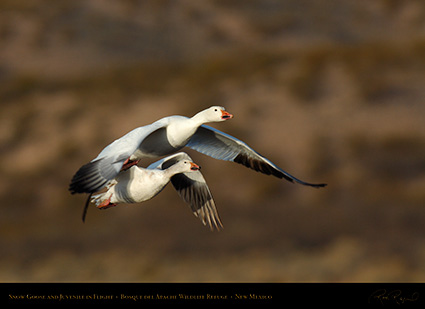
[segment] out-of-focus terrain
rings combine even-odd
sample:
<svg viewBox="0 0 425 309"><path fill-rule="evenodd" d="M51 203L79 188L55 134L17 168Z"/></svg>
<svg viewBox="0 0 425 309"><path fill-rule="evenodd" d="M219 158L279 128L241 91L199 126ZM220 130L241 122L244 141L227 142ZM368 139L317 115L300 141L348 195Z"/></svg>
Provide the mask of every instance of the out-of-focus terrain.
<svg viewBox="0 0 425 309"><path fill-rule="evenodd" d="M425 281L425 2L418 1L302 1L298 0L118 1L107 0L79 1L0 1L0 208L0 282L120 281L155 282L256 282ZM86 196L68 194L69 180L79 167L94 158L104 146L134 128L173 114L190 116L211 105L223 105L235 118L213 126L241 139L290 173L306 181L328 183L328 187L317 190L256 173L234 163L218 161L192 151L187 151L200 166L215 198L224 226L222 232L211 232L196 219L171 186L149 202L138 205L124 205L103 211L90 207L85 225L80 220Z"/></svg>

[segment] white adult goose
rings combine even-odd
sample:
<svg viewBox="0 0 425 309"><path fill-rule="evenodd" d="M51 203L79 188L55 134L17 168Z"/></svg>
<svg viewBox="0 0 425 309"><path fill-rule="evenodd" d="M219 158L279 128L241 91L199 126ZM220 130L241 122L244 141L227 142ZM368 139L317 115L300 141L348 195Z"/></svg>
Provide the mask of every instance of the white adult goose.
<svg viewBox="0 0 425 309"><path fill-rule="evenodd" d="M200 167L193 162L188 154L181 152L167 157L152 164L147 168L142 168L137 166L133 166L126 170L120 172L116 178L108 183L106 191L93 196L91 200L99 209L103 209L115 206L120 203L140 203L151 199L161 192L164 187L171 181L174 187L185 202L189 204L195 216L199 217L204 225L208 224L210 228L219 230L222 226L213 198L204 178L200 171ZM84 221L88 203L86 203L83 214L83 221Z"/></svg>
<svg viewBox="0 0 425 309"><path fill-rule="evenodd" d="M182 116L171 116L163 118L149 125L143 126L135 129L113 142L104 148L95 159L80 168L74 176L71 182L69 189L72 194L77 193L93 193L98 191L104 187L107 182L115 178L122 169L126 169L138 163L139 159L166 156L178 151L184 147L202 124L209 122L220 122L234 117L222 107L214 106L198 113L190 118Z"/></svg>
<svg viewBox="0 0 425 309"><path fill-rule="evenodd" d="M137 164L139 160L145 157L159 157L169 155L178 151L186 146L199 152L217 159L236 162L264 174L271 175L304 185L315 187L323 187L327 184L314 184L303 181L291 175L255 151L239 139L204 124L206 123L226 121L234 116L227 112L223 107L213 106L198 113L190 118L182 116L171 116L163 118L149 125L143 126L135 129L105 147L97 157L79 169L72 179L69 189L73 193L94 193L103 188L107 182L115 178L121 170Z"/></svg>

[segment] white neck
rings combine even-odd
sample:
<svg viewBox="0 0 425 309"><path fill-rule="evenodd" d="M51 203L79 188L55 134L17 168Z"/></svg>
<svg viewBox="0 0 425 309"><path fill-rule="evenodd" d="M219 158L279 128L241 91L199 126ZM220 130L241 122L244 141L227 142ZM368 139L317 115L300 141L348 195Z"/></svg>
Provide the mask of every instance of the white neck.
<svg viewBox="0 0 425 309"><path fill-rule="evenodd" d="M182 171L179 165L173 165L168 168L164 170L164 175L169 179L173 176L179 173L182 173Z"/></svg>
<svg viewBox="0 0 425 309"><path fill-rule="evenodd" d="M169 130L167 130L167 136L170 143L173 147L180 148L184 146L200 126L205 123L209 122L206 116L205 111L201 111L190 118L182 117L174 118L174 120L169 126Z"/></svg>
<svg viewBox="0 0 425 309"><path fill-rule="evenodd" d="M209 122L206 117L206 111L204 110L199 112L192 117L190 118L193 123L198 127L201 125L206 123Z"/></svg>

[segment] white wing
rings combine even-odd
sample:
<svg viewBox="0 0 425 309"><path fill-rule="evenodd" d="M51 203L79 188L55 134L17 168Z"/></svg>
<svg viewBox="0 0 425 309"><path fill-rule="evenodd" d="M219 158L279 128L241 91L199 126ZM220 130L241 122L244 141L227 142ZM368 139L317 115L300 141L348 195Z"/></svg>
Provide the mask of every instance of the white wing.
<svg viewBox="0 0 425 309"><path fill-rule="evenodd" d="M120 171L124 163L138 148L145 138L157 130L164 127L168 124L169 120L168 118L163 118L149 125L137 128L111 143L103 149L97 157L90 162L80 168L73 177L69 189L72 194L77 193L91 193L99 191L105 186L107 182L115 178Z"/></svg>
<svg viewBox="0 0 425 309"><path fill-rule="evenodd" d="M315 187L323 187L327 184L313 184L305 182L293 176L277 166L269 160L258 153L242 141L232 136L211 127L205 125L201 125L186 146L204 154L220 160L232 161L241 164L254 170L269 175L273 175L279 178L284 178L291 182L296 182L305 185Z"/></svg>

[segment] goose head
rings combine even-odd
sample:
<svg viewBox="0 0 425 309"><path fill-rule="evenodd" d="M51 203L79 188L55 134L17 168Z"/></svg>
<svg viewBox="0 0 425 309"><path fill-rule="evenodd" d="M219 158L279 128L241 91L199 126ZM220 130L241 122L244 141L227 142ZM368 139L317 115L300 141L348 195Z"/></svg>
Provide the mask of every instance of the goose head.
<svg viewBox="0 0 425 309"><path fill-rule="evenodd" d="M197 117L201 117L203 122L205 123L210 122L220 122L233 118L233 115L227 112L224 107L218 106L213 106L209 108L205 110L204 110L196 115L195 116Z"/></svg>
<svg viewBox="0 0 425 309"><path fill-rule="evenodd" d="M193 172L197 171L201 169L201 167L193 162L187 160L183 160L178 162L174 165L174 169L176 173Z"/></svg>

